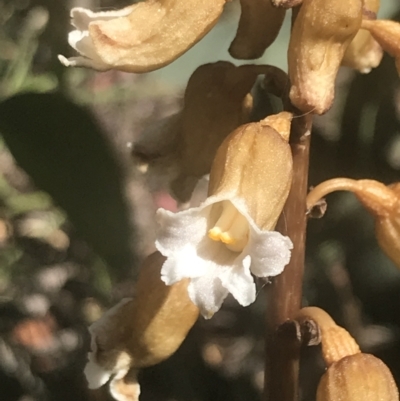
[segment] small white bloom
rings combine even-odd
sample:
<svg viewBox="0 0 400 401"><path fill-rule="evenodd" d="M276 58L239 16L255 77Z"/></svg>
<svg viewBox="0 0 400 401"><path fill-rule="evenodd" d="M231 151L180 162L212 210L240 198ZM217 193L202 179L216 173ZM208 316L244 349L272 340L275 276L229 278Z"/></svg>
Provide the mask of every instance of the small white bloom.
<svg viewBox="0 0 400 401"><path fill-rule="evenodd" d="M104 62L99 56L95 49L93 41L89 33L89 23L97 21L108 21L113 19L128 16L132 11L132 7L127 7L120 10L100 12L93 12L90 10L78 7L71 10L71 24L77 29L70 32L68 36L68 42L81 56L73 57L68 59L60 54L58 57L61 63L68 67L83 67L92 68L101 71L109 70L112 66Z"/></svg>
<svg viewBox="0 0 400 401"><path fill-rule="evenodd" d="M95 12L82 8L74 8L71 13L71 23L77 29L70 33L68 40L70 45L81 55L67 59L60 55L59 59L65 66L93 68L102 71L110 69L139 73L151 71L162 67L172 62L200 40L217 22L222 12L226 0L189 0L159 1L149 0L135 3L120 10L101 12Z"/></svg>
<svg viewBox="0 0 400 401"><path fill-rule="evenodd" d="M156 243L157 249L167 258L161 270L161 278L168 286L185 278L190 278L188 289L190 299L198 306L205 317L210 318L220 307L227 294L231 293L241 305L246 306L254 302L256 294L255 284L252 275L260 277L276 276L281 273L285 266L289 262L292 243L290 239L273 230L284 205L289 192L292 176L292 156L287 140L291 116L285 112L260 122L243 125L231 133L219 147L211 169L208 193L209 197L199 206L175 214L161 209L157 213L160 229ZM274 129L271 124L280 128L281 133Z"/></svg>
<svg viewBox="0 0 400 401"><path fill-rule="evenodd" d="M218 196L211 196L199 207L175 213L159 208L157 215L161 227L156 244L157 249L167 258L161 271L162 279L166 284L170 285L186 277L191 279L188 289L190 298L200 308L202 315L209 319L220 308L223 301L230 292L243 307L254 302L256 294L255 284L251 273L259 277L274 276L280 274L290 259L290 250L292 246L290 239L277 232L259 229L247 212L241 200L236 198L222 198Z"/></svg>

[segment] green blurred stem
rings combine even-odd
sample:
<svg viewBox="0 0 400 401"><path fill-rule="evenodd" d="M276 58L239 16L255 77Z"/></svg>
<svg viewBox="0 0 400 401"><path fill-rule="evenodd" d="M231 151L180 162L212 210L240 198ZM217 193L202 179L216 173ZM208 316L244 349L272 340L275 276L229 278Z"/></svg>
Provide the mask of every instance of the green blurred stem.
<svg viewBox="0 0 400 401"><path fill-rule="evenodd" d="M298 382L300 346L296 338L282 338L276 334L277 328L296 314L301 307L305 251L306 215L306 199L308 186L309 147L312 122L312 115L294 117L292 124L290 143L293 155L294 175L290 192L277 228L283 234L289 236L294 246L290 261L282 274L273 279L272 284L267 287L267 325L266 348L265 395L264 400L269 401L297 401L299 397Z"/></svg>

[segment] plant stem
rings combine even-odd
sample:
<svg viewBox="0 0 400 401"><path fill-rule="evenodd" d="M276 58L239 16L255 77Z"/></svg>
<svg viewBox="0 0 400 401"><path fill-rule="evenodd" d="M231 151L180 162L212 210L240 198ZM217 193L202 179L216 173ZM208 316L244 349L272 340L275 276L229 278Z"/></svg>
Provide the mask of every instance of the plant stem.
<svg viewBox="0 0 400 401"><path fill-rule="evenodd" d="M297 313L301 306L303 273L304 269L306 221L306 199L308 188L308 174L310 134L312 123L312 115L307 115L300 117L295 117L292 122L290 142L293 156L294 175L290 192L282 215L278 223L277 230L290 237L294 245L290 261L282 274L273 279L271 286L267 287L267 331L265 383L264 392L266 401L298 401L298 377L300 344L293 338L279 338L276 333L278 327Z"/></svg>

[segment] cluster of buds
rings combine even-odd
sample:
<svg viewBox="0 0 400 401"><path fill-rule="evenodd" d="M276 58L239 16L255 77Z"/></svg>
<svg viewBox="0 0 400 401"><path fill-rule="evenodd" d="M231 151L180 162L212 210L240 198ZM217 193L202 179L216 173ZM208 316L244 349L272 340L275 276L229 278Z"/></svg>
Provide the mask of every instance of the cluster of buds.
<svg viewBox="0 0 400 401"><path fill-rule="evenodd" d="M330 193L336 191L349 191L353 192L362 204L375 219L375 234L378 242L381 248L399 269L400 267L400 183L395 183L391 185L387 186L375 180L356 180L345 178L336 178L324 182L315 187L309 194L307 198L307 205L309 212L319 200Z"/></svg>
<svg viewBox="0 0 400 401"><path fill-rule="evenodd" d="M399 395L398 390L390 370L381 360L370 354L362 353L353 337L343 328L337 325L329 315L321 309L316 307L307 307L300 310L296 317L297 321L301 322L306 320L315 322L320 330L321 349L323 358L327 367L326 371L320 380L317 390L316 401L373 401L377 400L386 401L399 401Z"/></svg>
<svg viewBox="0 0 400 401"><path fill-rule="evenodd" d="M399 72L400 48L400 24L392 21L376 19L381 0L241 0L241 15L236 35L229 49L232 56L239 59L253 59L261 57L266 49L274 42L280 30L287 8L293 8L293 23L288 52L289 75L291 82L290 98L293 104L303 112L323 114L332 106L336 76L341 65L349 66L364 73L379 65L383 50L394 56ZM199 41L217 22L222 13L227 0L182 0L173 2L165 0L147 0L120 10L107 12L94 12L81 8L74 8L71 13L72 23L76 29L70 33L69 42L81 55L69 59L59 56L61 62L67 66L88 67L103 71L113 69L131 72L148 72L162 67L172 62Z"/></svg>

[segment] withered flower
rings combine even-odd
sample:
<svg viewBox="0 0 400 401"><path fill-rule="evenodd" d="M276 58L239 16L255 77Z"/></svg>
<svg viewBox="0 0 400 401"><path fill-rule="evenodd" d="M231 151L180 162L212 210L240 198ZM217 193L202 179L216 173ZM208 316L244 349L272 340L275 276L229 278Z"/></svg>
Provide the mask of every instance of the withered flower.
<svg viewBox="0 0 400 401"><path fill-rule="evenodd" d="M291 34L288 52L288 63L289 75L292 85L290 92L290 98L293 104L302 111L323 114L330 108L333 101L335 79L346 49L360 28L362 17L363 0L337 0L333 1L319 0L304 0L296 17Z"/></svg>
<svg viewBox="0 0 400 401"><path fill-rule="evenodd" d="M102 71L113 69L129 72L148 72L162 67L170 63L180 56L207 34L216 23L221 15L226 0L146 0L116 11L95 12L82 8L74 8L71 12L71 23L76 29L69 34L69 44L81 55L69 59L59 55L60 60L65 66L80 67L87 67Z"/></svg>
<svg viewBox="0 0 400 401"><path fill-rule="evenodd" d="M131 394L129 399L133 401L139 396L140 388L136 378L137 369L159 363L176 351L197 319L200 311L190 300L187 294L188 280L183 280L167 287L161 280L160 271L165 258L157 252L146 259L140 271L134 298L125 299L104 314L102 318L93 324L90 328L91 338L91 350L85 372L90 388L94 389L104 385L111 377L110 390L116 400L125 400L120 392L129 390Z"/></svg>
<svg viewBox="0 0 400 401"><path fill-rule="evenodd" d="M285 15L286 10L283 8L278 8L273 6L270 0L241 0L241 15L237 32L235 37L230 46L229 51L232 57L239 59L255 59L261 57L266 49L274 42L281 28Z"/></svg>
<svg viewBox="0 0 400 401"><path fill-rule="evenodd" d="M156 247L167 259L162 269L162 278L168 286L186 277L191 278L188 290L190 298L199 308L206 318L210 318L219 308L229 291L243 307L255 301L255 286L251 273L260 277L273 276L281 273L290 258L291 240L277 232L272 231L281 212L289 192L292 175L292 158L290 148L287 141L291 116L287 113L282 113L278 122L268 118L258 123L251 123L240 127L227 137L218 150L211 170L208 197L202 205L175 214L161 209L157 213L160 226ZM282 135L272 128L284 124Z"/></svg>
<svg viewBox="0 0 400 401"><path fill-rule="evenodd" d="M400 268L400 182L387 186L375 180L354 180L346 178L336 178L324 182L315 187L309 194L307 198L307 206L309 210L315 205L318 200L330 193L336 191L344 190L353 192L363 205L372 215L375 219L375 232L379 245L389 258Z"/></svg>

